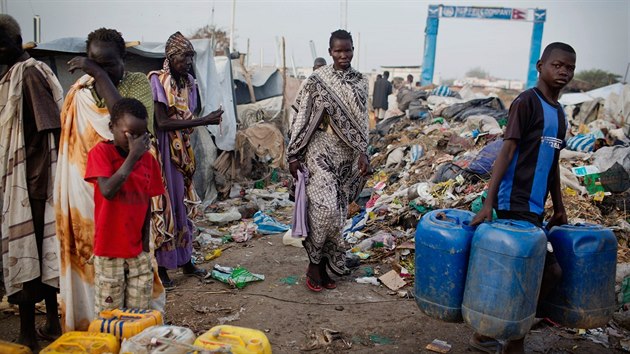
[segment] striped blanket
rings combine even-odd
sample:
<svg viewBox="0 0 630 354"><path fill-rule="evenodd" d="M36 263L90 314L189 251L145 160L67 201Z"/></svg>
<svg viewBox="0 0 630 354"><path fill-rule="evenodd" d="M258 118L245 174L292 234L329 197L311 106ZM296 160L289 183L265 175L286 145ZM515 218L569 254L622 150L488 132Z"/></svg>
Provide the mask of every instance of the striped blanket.
<svg viewBox="0 0 630 354"><path fill-rule="evenodd" d="M54 174L56 155L55 141L52 131L48 139L51 159L48 184L49 196L44 215L44 237L42 247L43 256L39 257L27 187L23 118L23 74L26 68L35 67L46 79L52 91L53 98L60 107L63 99L62 87L48 66L31 58L12 66L0 82L0 135L0 188L1 226L0 230L4 281L8 296L22 290L22 284L41 276L42 282L54 287L58 287L58 248L56 243L54 226L55 216L52 204L52 178Z"/></svg>

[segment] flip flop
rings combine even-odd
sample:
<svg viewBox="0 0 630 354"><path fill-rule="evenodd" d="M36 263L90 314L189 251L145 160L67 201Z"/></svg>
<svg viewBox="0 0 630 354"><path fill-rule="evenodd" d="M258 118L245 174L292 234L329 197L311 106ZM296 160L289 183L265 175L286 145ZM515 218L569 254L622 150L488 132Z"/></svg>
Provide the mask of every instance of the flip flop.
<svg viewBox="0 0 630 354"><path fill-rule="evenodd" d="M323 288L322 287L321 285L314 281L307 275L306 278L305 284L308 289L314 292L321 292Z"/></svg>
<svg viewBox="0 0 630 354"><path fill-rule="evenodd" d="M43 328L45 327L37 327L36 330L36 336L40 339L44 340L45 341L52 342L56 340L59 336L54 336L46 332L47 331Z"/></svg>
<svg viewBox="0 0 630 354"><path fill-rule="evenodd" d="M326 289L332 290L337 288L336 282L332 279L330 277L327 273L326 276L322 277L322 279L324 278L328 278L328 279L327 283L326 280L322 280L322 282L321 286ZM308 273L308 268L307 271Z"/></svg>
<svg viewBox="0 0 630 354"><path fill-rule="evenodd" d="M337 288L337 285L335 281L331 279L330 278L329 282L322 284L322 285L325 289L332 290Z"/></svg>
<svg viewBox="0 0 630 354"><path fill-rule="evenodd" d="M500 343L496 340L492 339L483 341L479 341L477 340L473 337L471 337L469 341L469 346L479 351L487 353L496 353L500 348Z"/></svg>

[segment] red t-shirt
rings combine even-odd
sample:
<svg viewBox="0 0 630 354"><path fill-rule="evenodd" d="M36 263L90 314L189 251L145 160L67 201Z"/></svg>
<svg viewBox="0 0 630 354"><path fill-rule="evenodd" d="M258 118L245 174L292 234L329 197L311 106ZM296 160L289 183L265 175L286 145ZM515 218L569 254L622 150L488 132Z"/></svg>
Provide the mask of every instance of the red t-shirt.
<svg viewBox="0 0 630 354"><path fill-rule="evenodd" d="M111 177L122 165L125 159L118 151L112 141L98 143L89 153L87 162L85 180L94 184L95 217L95 229L93 253L97 256L117 258L132 258L138 256L142 251L142 231L147 211L150 204L150 198L164 193L164 188L158 163L150 153L145 153L136 163L132 171L112 200L107 200L102 194L98 185L98 177Z"/></svg>

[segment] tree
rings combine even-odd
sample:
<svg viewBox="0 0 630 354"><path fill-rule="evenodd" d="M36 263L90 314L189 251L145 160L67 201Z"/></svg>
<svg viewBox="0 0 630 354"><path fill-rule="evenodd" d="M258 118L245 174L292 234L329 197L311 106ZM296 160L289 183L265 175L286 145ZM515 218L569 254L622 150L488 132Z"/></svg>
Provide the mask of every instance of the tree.
<svg viewBox="0 0 630 354"><path fill-rule="evenodd" d="M575 74L574 79L586 82L592 85L593 89L598 88L609 85L619 82L621 76L613 73L598 69L587 70L581 71Z"/></svg>
<svg viewBox="0 0 630 354"><path fill-rule="evenodd" d="M472 77L477 78L484 79L489 77L489 73L481 68L482 67L476 67L471 69L466 72L466 77Z"/></svg>
<svg viewBox="0 0 630 354"><path fill-rule="evenodd" d="M229 48L230 41L227 32L213 25L207 25L203 27L196 30L189 38L192 39L201 39L205 38L214 39L214 46L215 54L225 54Z"/></svg>

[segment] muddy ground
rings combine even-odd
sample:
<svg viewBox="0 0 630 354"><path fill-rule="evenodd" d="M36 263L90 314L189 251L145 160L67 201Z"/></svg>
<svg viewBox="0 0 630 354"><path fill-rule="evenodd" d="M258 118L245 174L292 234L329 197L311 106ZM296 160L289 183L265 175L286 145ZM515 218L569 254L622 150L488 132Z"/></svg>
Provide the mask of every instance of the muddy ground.
<svg viewBox="0 0 630 354"><path fill-rule="evenodd" d="M264 281L253 283L241 290L232 290L227 285L214 281L207 283L173 271L172 276L176 283L176 289L167 294L166 321L170 324L189 327L199 335L219 323L255 328L264 331L269 339L274 353L295 353L315 347L311 335L321 333L322 328L339 331L342 338L333 341L330 346L322 346L309 352L316 353L428 353L425 346L436 338L452 344L452 353L472 352L466 344L473 331L464 324L451 324L429 318L420 312L414 300L401 298L384 287L353 282L354 278L364 275L363 265L350 276L338 279L338 289L311 293L303 284L307 258L303 249L282 245L281 234L255 238L243 244L234 244L215 260L200 265L209 269L216 263L230 266L241 265L253 272L266 275ZM616 352L563 330L542 325L531 332L526 341L526 351L540 353L589 353ZM7 312L0 314L0 339L15 340L19 330L19 317ZM389 269L387 265L381 265L381 274ZM44 314L37 317L40 324L44 321ZM288 286L293 280L298 282ZM413 290L408 286L402 289Z"/></svg>

